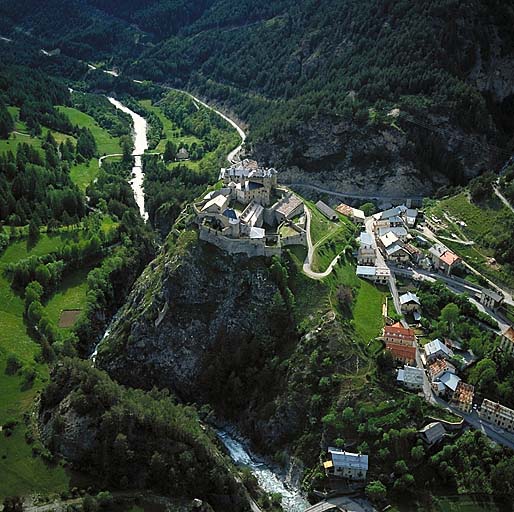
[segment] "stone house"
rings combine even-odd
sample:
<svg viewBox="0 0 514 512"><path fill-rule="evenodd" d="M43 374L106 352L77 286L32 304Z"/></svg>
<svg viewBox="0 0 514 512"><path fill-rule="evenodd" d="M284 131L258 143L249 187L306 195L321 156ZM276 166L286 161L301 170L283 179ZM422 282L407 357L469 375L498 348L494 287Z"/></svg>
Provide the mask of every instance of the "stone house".
<svg viewBox="0 0 514 512"><path fill-rule="evenodd" d="M339 218L337 212L324 203L324 202L320 200L316 204L316 208L328 219L332 221L337 221Z"/></svg>
<svg viewBox="0 0 514 512"><path fill-rule="evenodd" d="M424 386L424 369L407 365L404 365L403 369L399 369L397 376L397 381L405 387L410 390L417 391L422 390Z"/></svg>
<svg viewBox="0 0 514 512"><path fill-rule="evenodd" d="M359 265L374 265L376 261L376 249L373 237L369 233L365 232L361 232L358 239L359 247L357 253L357 261Z"/></svg>
<svg viewBox="0 0 514 512"><path fill-rule="evenodd" d="M514 410L511 409L500 404L487 399L484 399L478 413L479 417L509 432L514 432Z"/></svg>
<svg viewBox="0 0 514 512"><path fill-rule="evenodd" d="M428 250L429 252L435 269L442 272L446 273L448 275L457 267L461 265L461 259L457 255L441 244L436 244Z"/></svg>
<svg viewBox="0 0 514 512"><path fill-rule="evenodd" d="M501 294L495 291L487 289L483 289L480 293L479 298L480 303L486 307L491 309L495 309L500 306L503 302L505 297Z"/></svg>
<svg viewBox="0 0 514 512"><path fill-rule="evenodd" d="M416 337L414 332L412 329L403 327L403 325L399 322L397 322L390 326L384 326L382 336L383 340L387 343L391 343L408 346L415 346L416 342Z"/></svg>
<svg viewBox="0 0 514 512"><path fill-rule="evenodd" d="M394 360L399 363L406 364L411 366L415 364L416 360L416 347L389 342L386 342L386 348L392 355Z"/></svg>

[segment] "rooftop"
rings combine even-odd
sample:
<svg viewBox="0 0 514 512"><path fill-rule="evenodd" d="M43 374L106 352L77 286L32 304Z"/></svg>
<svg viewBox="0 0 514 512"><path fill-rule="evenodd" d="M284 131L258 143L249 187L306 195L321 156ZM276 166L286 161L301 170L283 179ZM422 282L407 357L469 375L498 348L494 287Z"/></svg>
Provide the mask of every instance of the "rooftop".
<svg viewBox="0 0 514 512"><path fill-rule="evenodd" d="M507 328L502 332L502 336L511 341L514 343L514 328L511 326Z"/></svg>
<svg viewBox="0 0 514 512"><path fill-rule="evenodd" d="M405 237L408 233L407 229L401 226L399 227L382 227L378 229L378 235L382 237L383 236L388 234L389 233L393 233L395 236L400 237Z"/></svg>
<svg viewBox="0 0 514 512"><path fill-rule="evenodd" d="M434 376L439 375L444 372L455 373L455 368L452 364L447 361L443 359L437 359L428 364L427 369L431 378L434 378Z"/></svg>
<svg viewBox="0 0 514 512"><path fill-rule="evenodd" d="M456 402L463 405L471 405L473 401L474 393L474 387L470 384L460 381L458 385L452 398L452 401Z"/></svg>
<svg viewBox="0 0 514 512"><path fill-rule="evenodd" d="M398 358L403 359L415 360L416 356L416 348L412 346L401 345L396 343L386 342L386 349L390 351L394 356Z"/></svg>
<svg viewBox="0 0 514 512"><path fill-rule="evenodd" d="M453 373L447 371L442 375L439 377L439 381L443 383L449 389L454 392L456 391L457 387L461 381L460 377L459 377Z"/></svg>
<svg viewBox="0 0 514 512"><path fill-rule="evenodd" d="M390 326L385 325L384 330L384 337L394 337L398 338L407 339L413 341L415 340L415 335L414 331L408 328L403 327L400 322L396 322L396 323Z"/></svg>
<svg viewBox="0 0 514 512"><path fill-rule="evenodd" d="M500 404L487 399L484 399L481 406L481 410L489 412L496 415L500 415L514 422L514 410Z"/></svg>
<svg viewBox="0 0 514 512"><path fill-rule="evenodd" d="M381 242L384 246L386 248L388 247L399 240L398 237L392 232L390 231L385 234L379 237Z"/></svg>
<svg viewBox="0 0 514 512"><path fill-rule="evenodd" d="M355 469L368 470L368 455L358 453L354 453L343 451L329 446L328 451L331 456L334 465L341 467L345 467Z"/></svg>
<svg viewBox="0 0 514 512"><path fill-rule="evenodd" d="M461 259L458 256L452 252L448 250L444 252L440 258L443 262L449 266L453 265L454 264Z"/></svg>
<svg viewBox="0 0 514 512"><path fill-rule="evenodd" d="M416 294L411 292L409 292L404 294L399 297L400 303L402 305L407 304L412 302L417 304L420 305L420 301Z"/></svg>
<svg viewBox="0 0 514 512"><path fill-rule="evenodd" d="M431 444L438 441L443 438L446 432L442 423L438 422L433 422L420 429L419 432L424 435L429 443Z"/></svg>
<svg viewBox="0 0 514 512"><path fill-rule="evenodd" d="M362 247L363 246L372 246L374 245L374 241L372 235L366 232L361 232L359 236L359 241Z"/></svg>
<svg viewBox="0 0 514 512"><path fill-rule="evenodd" d="M424 351L427 356L431 356L436 354L441 351L450 357L453 355L453 352L443 343L438 339L428 342L424 347Z"/></svg>
<svg viewBox="0 0 514 512"><path fill-rule="evenodd" d="M329 217L337 216L337 213L330 207L322 201L321 200L316 203L316 205L317 209L323 213L325 215Z"/></svg>

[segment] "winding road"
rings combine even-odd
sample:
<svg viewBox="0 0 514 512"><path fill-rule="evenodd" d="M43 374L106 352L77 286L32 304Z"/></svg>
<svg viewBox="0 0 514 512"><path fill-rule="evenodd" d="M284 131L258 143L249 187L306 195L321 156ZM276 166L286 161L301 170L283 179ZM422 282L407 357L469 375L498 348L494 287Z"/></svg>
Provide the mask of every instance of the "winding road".
<svg viewBox="0 0 514 512"><path fill-rule="evenodd" d="M309 277L313 279L319 280L329 276L335 266L339 262L340 254L335 257L324 272L319 273L312 270L312 262L314 254L315 249L315 245L313 245L312 241L310 225L311 223L311 214L309 208L305 206L306 224L307 242L308 248L308 252L303 264L303 272Z"/></svg>

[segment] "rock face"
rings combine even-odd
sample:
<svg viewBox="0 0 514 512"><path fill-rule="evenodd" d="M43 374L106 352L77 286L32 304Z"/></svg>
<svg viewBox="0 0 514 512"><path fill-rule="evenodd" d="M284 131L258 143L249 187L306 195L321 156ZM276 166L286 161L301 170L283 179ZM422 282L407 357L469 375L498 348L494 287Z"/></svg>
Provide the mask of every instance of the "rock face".
<svg viewBox="0 0 514 512"><path fill-rule="evenodd" d="M79 414L72 405L70 394L65 399L52 409L48 409L40 411L40 432L42 440L46 446L52 446L65 458L71 462L76 462L80 461L90 453L94 448L98 446L98 438L99 432L97 426L97 419L90 415ZM58 446L53 446L53 436L55 432L59 432L59 437Z"/></svg>
<svg viewBox="0 0 514 512"><path fill-rule="evenodd" d="M142 275L99 352L97 363L119 382L140 388L167 387L173 390L184 400L197 400L205 391L198 382L205 369L205 357L222 338L246 338L256 330L266 331L266 311L278 289L269 276L262 259L239 256L230 257L209 244L193 241L189 247L181 252L163 253Z"/></svg>
<svg viewBox="0 0 514 512"><path fill-rule="evenodd" d="M298 127L294 133L282 134L280 139L257 142L253 148L257 160L285 168L279 176L283 183L301 183L313 185L339 192L386 197L403 197L428 195L440 187L456 181L470 179L487 168L490 156L480 145L482 141L477 135L470 135L451 124L448 118L435 115L423 122L436 130L428 130L414 123L402 123L402 129L384 124L375 126L332 118L314 119ZM436 142L438 154L428 169L420 160L421 154L431 152L433 148L423 147L429 137ZM451 176L446 167L446 162L454 157L459 176Z"/></svg>

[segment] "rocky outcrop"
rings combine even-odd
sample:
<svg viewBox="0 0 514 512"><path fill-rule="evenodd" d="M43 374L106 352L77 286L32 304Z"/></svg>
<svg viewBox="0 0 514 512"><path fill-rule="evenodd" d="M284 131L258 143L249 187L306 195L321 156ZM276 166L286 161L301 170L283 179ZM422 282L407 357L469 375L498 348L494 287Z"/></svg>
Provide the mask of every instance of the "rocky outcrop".
<svg viewBox="0 0 514 512"><path fill-rule="evenodd" d="M120 382L141 388L168 387L185 400L195 400L206 391L199 386L199 379L204 374L206 357L221 339L246 339L257 331L266 332L269 328L266 321L268 306L279 289L270 278L264 260L239 255L229 256L209 244L194 240L185 248L163 253L142 275L99 352L96 364L108 371L110 375Z"/></svg>

